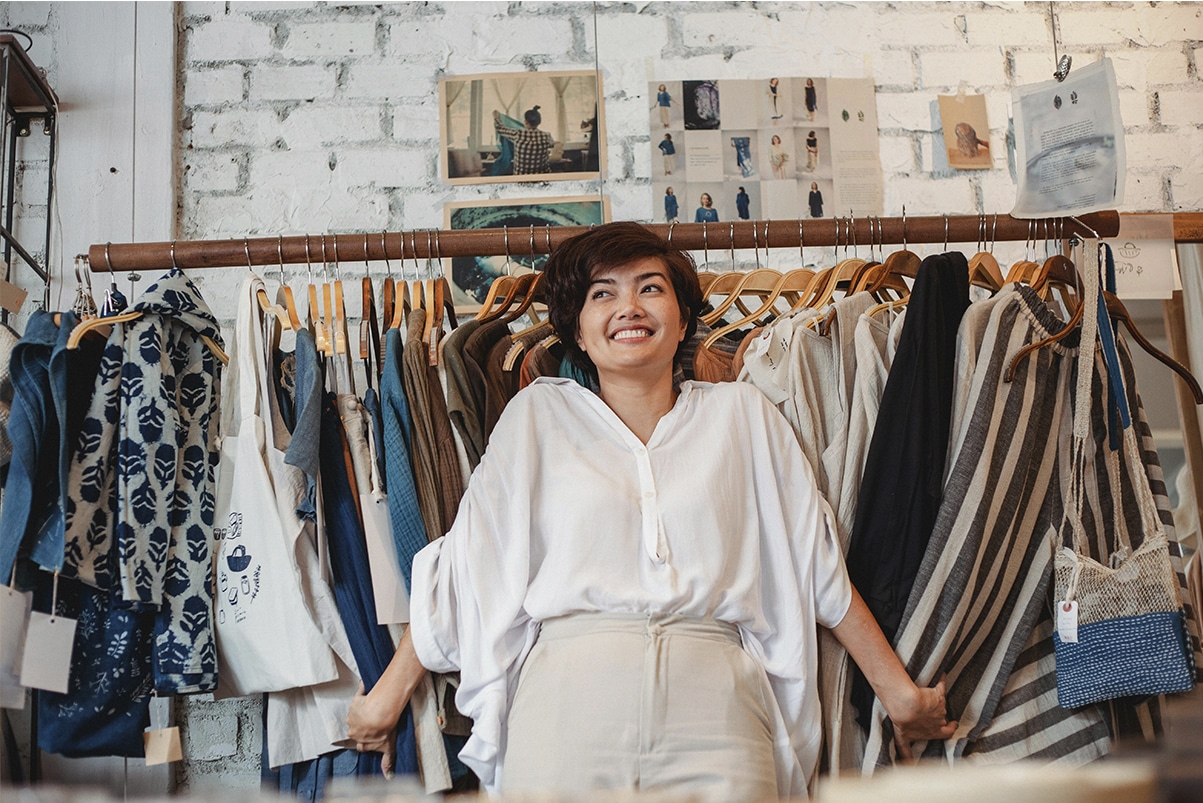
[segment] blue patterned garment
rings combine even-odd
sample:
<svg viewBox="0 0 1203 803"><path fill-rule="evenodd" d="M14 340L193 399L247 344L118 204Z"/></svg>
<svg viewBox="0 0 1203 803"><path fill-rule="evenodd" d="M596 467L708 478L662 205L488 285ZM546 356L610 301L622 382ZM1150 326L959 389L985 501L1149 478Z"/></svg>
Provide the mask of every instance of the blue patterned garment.
<svg viewBox="0 0 1203 803"><path fill-rule="evenodd" d="M155 690L167 694L214 690L217 670L209 576L213 536L216 426L210 426L218 407L217 360L201 336L220 342L217 322L198 291L181 270L173 269L145 291L133 309L144 314L137 320L115 326L102 357L100 375L69 472L71 486L77 490L68 510L67 532L70 573L101 588L112 587L115 599L132 608L157 610L153 667Z"/></svg>

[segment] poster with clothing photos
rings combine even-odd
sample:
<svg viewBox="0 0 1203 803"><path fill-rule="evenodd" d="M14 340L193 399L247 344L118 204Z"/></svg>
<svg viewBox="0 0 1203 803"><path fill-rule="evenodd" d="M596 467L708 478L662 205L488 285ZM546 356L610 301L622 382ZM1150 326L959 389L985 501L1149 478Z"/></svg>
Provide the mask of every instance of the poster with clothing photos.
<svg viewBox="0 0 1203 803"><path fill-rule="evenodd" d="M658 81L649 83L649 117L655 221L710 222L776 218L829 217L839 214L880 214L884 195L878 147L873 79L839 79L777 76L764 79L733 79Z"/></svg>

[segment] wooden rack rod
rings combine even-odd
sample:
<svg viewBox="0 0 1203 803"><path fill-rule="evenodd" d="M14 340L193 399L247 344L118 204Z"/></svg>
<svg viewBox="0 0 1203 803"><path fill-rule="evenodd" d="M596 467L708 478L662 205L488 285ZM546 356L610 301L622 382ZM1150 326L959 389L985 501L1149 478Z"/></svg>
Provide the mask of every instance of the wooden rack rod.
<svg viewBox="0 0 1203 803"><path fill-rule="evenodd" d="M586 226L474 230L385 232L236 239L91 245L88 256L92 271L129 271L230 267L307 263L371 261L471 256L544 254L567 239L588 230ZM905 218L856 218L722 222L710 224L648 224L651 229L685 251L748 249L755 247L788 248L840 245L960 243L982 241L1001 241L1053 238L1089 233L1068 217L1033 221L992 214L983 215L913 216ZM1112 211L1083 215L1080 220L1105 238L1118 234L1119 214Z"/></svg>

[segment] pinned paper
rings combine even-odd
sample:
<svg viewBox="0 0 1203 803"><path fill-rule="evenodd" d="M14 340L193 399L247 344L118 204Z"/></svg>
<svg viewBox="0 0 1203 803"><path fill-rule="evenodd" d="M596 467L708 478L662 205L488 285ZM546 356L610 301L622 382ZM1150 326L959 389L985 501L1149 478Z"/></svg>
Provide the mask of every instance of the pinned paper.
<svg viewBox="0 0 1203 803"><path fill-rule="evenodd" d="M31 593L21 592L9 587L0 587L0 708L24 708L25 690L20 681L20 671L31 605Z"/></svg>
<svg viewBox="0 0 1203 803"><path fill-rule="evenodd" d="M1118 236L1106 241L1111 246L1116 270L1116 295L1124 300L1145 299L1170 299L1175 289L1180 287L1177 272L1172 214L1158 215L1121 215Z"/></svg>
<svg viewBox="0 0 1203 803"><path fill-rule="evenodd" d="M9 311L15 313L19 312L27 296L27 292L21 288L5 280L0 279L0 306Z"/></svg>
<svg viewBox="0 0 1203 803"><path fill-rule="evenodd" d="M1062 601L1057 604L1057 631L1062 642L1073 643L1078 643L1078 602L1074 601Z"/></svg>
<svg viewBox="0 0 1203 803"><path fill-rule="evenodd" d="M76 624L76 620L35 611L30 614L21 665L21 685L58 693L67 693L71 662Z"/></svg>
<svg viewBox="0 0 1203 803"><path fill-rule="evenodd" d="M173 762L182 760L182 749L179 728L175 726L158 730L148 730L143 733L146 765L151 766Z"/></svg>

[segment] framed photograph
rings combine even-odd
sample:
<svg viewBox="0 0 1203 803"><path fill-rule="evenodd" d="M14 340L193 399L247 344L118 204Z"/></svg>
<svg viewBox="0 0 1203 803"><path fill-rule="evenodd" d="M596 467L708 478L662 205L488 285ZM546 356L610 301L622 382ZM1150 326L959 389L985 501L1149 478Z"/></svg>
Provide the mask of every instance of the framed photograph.
<svg viewBox="0 0 1203 803"><path fill-rule="evenodd" d="M604 114L599 76L590 70L540 73L523 72L449 77L439 81L441 146L440 165L442 178L452 185L512 182L597 179L605 159Z"/></svg>
<svg viewBox="0 0 1203 803"><path fill-rule="evenodd" d="M444 271L452 288L453 298L457 311L475 312L486 297L493 280L502 275L541 269L546 260L546 254L533 254L532 243L543 244L547 226L583 226L610 222L609 198L594 196L574 196L570 197L460 202L447 203L444 208L445 228L451 230L484 229L509 229L509 255L493 256L459 257L444 259Z"/></svg>

